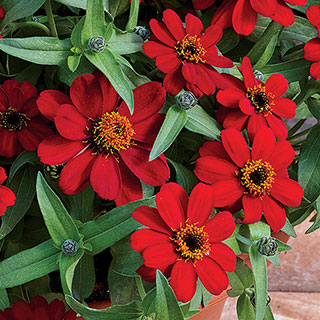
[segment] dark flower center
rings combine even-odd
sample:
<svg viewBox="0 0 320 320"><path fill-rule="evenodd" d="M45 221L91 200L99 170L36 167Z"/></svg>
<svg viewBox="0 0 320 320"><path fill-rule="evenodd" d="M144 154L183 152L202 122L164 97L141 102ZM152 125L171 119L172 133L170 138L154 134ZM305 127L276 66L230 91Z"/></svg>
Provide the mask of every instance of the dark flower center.
<svg viewBox="0 0 320 320"><path fill-rule="evenodd" d="M185 61L198 63L199 62L205 63L205 60L202 58L206 51L201 44L200 39L197 35L192 36L186 35L182 41L178 41L176 46L175 47L178 57Z"/></svg>
<svg viewBox="0 0 320 320"><path fill-rule="evenodd" d="M27 122L31 120L23 113L17 112L16 108L9 107L6 111L0 112L0 126L10 131L13 131L20 130L25 126L29 123Z"/></svg>
<svg viewBox="0 0 320 320"><path fill-rule="evenodd" d="M262 161L261 159L259 160L248 161L242 169L237 173L240 177L241 183L245 188L245 193L249 193L255 196L262 196L271 189L272 185L274 181L275 171L268 161Z"/></svg>
<svg viewBox="0 0 320 320"><path fill-rule="evenodd" d="M270 101L275 97L270 93L266 94L265 91L265 86L261 84L258 85L248 89L246 94L247 98L251 101L251 105L254 106L256 114L257 113L263 113L265 116L271 113L272 110L271 107L272 102Z"/></svg>
<svg viewBox="0 0 320 320"><path fill-rule="evenodd" d="M197 223L191 224L186 223L185 227L180 227L179 231L174 231L173 236L171 240L176 246L176 250L185 261L191 260L194 262L198 260L202 260L204 255L208 255L211 248L209 240L209 236L204 230L203 232L204 227L196 227Z"/></svg>
<svg viewBox="0 0 320 320"><path fill-rule="evenodd" d="M92 128L87 130L90 137L86 142L90 142L93 148L99 153L106 153L106 155L118 153L122 150L128 149L132 143L131 138L135 133L130 122L126 116L122 116L117 112L113 112L109 113L105 113L101 118L90 122L92 123Z"/></svg>

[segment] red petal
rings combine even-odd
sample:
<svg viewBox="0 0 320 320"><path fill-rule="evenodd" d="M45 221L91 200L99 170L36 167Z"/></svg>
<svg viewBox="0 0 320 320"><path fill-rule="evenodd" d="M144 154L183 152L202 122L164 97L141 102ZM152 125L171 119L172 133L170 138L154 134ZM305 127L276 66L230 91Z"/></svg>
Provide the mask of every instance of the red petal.
<svg viewBox="0 0 320 320"><path fill-rule="evenodd" d="M288 89L288 82L285 77L281 74L272 74L267 80L265 84L265 89L267 94L269 93L273 94L276 98L281 97L285 94Z"/></svg>
<svg viewBox="0 0 320 320"><path fill-rule="evenodd" d="M280 141L276 143L273 151L270 155L267 160L270 162L275 171L281 170L287 168L291 163L294 160L295 152L291 145L289 141Z"/></svg>
<svg viewBox="0 0 320 320"><path fill-rule="evenodd" d="M198 183L194 188L191 193L188 205L187 213L188 223L191 224L197 223L198 228L203 225L207 222L209 218L212 213L214 207L212 190L211 186L202 183Z"/></svg>
<svg viewBox="0 0 320 320"><path fill-rule="evenodd" d="M309 61L320 61L320 39L318 38L313 38L305 44L304 49L304 58Z"/></svg>
<svg viewBox="0 0 320 320"><path fill-rule="evenodd" d="M192 36L193 35L201 35L203 30L203 25L200 19L197 17L193 15L188 13L186 16L185 21L186 29L186 33Z"/></svg>
<svg viewBox="0 0 320 320"><path fill-rule="evenodd" d="M55 124L58 131L64 138L72 140L86 140L89 136L86 129L91 127L90 122L81 114L79 112L76 108L71 105L63 104L65 105L61 105L56 114L55 120Z"/></svg>
<svg viewBox="0 0 320 320"><path fill-rule="evenodd" d="M271 228L274 232L279 232L281 228L282 229L286 222L286 213L284 208L282 204L275 200L271 197L267 195L265 195L262 201L262 208L265 219L266 218L267 222Z"/></svg>
<svg viewBox="0 0 320 320"><path fill-rule="evenodd" d="M186 262L181 260L175 263L172 269L170 280L170 284L176 296L177 300L185 303L191 300L194 295L196 291L197 283L197 275L194 267L191 261Z"/></svg>
<svg viewBox="0 0 320 320"><path fill-rule="evenodd" d="M166 75L164 79L163 84L166 89L168 93L174 96L178 94L184 87L186 82L181 72L181 68L179 68L179 69L167 74Z"/></svg>
<svg viewBox="0 0 320 320"><path fill-rule="evenodd" d="M132 213L132 217L137 221L143 225L148 227L156 231L157 231L171 235L172 235L172 232L165 222L161 217L157 209L146 206L140 206Z"/></svg>
<svg viewBox="0 0 320 320"><path fill-rule="evenodd" d="M180 225L185 225L187 207L188 201L188 196L185 190L181 186L176 183L169 183L164 185L156 195L156 202L159 213L162 218L169 227L176 230L179 229Z"/></svg>
<svg viewBox="0 0 320 320"><path fill-rule="evenodd" d="M233 180L220 181L216 182L212 187L213 188L214 200L214 205L217 207L222 207L233 204L236 200L237 200L243 195L244 189L241 187L239 179L231 179Z"/></svg>
<svg viewBox="0 0 320 320"><path fill-rule="evenodd" d="M90 178L90 182L94 190L101 198L105 199L114 200L118 195L122 187L121 178L119 167L117 162L113 155L106 157L104 153L101 153L94 162L91 172Z"/></svg>
<svg viewBox="0 0 320 320"><path fill-rule="evenodd" d="M19 300L13 304L11 308L12 316L13 316L12 319L13 319L24 320L22 319L30 320L34 319L33 314L33 313L29 304L23 300Z"/></svg>
<svg viewBox="0 0 320 320"><path fill-rule="evenodd" d="M280 119L276 116L271 114L266 117L268 124L274 133L276 137L280 140L283 140L287 138L288 134L288 132L285 123Z"/></svg>
<svg viewBox="0 0 320 320"><path fill-rule="evenodd" d="M211 259L205 256L203 260L198 260L195 266L198 276L202 283L209 292L215 295L220 295L223 290L227 289L229 282L228 276L221 266Z"/></svg>
<svg viewBox="0 0 320 320"><path fill-rule="evenodd" d="M311 5L306 12L307 17L311 24L316 28L320 23L320 6L318 5Z"/></svg>
<svg viewBox="0 0 320 320"><path fill-rule="evenodd" d="M36 103L37 99L38 98L35 97L28 99L23 105L20 111L25 114L28 118L32 118L40 114L40 112Z"/></svg>
<svg viewBox="0 0 320 320"><path fill-rule="evenodd" d="M219 264L224 270L228 272L232 272L235 271L236 260L236 256L234 252L230 247L223 243L215 243L217 244L213 244L212 243L210 252L209 257Z"/></svg>
<svg viewBox="0 0 320 320"><path fill-rule="evenodd" d="M224 130L221 133L221 139L224 147L226 151L230 157L238 167L243 167L246 163L247 161L251 160L250 151L246 141L239 131L236 130L232 128Z"/></svg>
<svg viewBox="0 0 320 320"><path fill-rule="evenodd" d="M64 163L68 161L86 147L81 141L71 141L64 138L58 135L54 135L47 138L40 143L38 147L38 155L40 158L41 162L50 165L56 165Z"/></svg>
<svg viewBox="0 0 320 320"><path fill-rule="evenodd" d="M183 76L186 80L187 81L193 84L196 84L198 81L198 75L193 63L187 63L187 62L183 64L182 69L182 74Z"/></svg>
<svg viewBox="0 0 320 320"><path fill-rule="evenodd" d="M7 187L2 185L0 185L0 202L4 204L6 206L10 206L14 205L16 197L13 191Z"/></svg>
<svg viewBox="0 0 320 320"><path fill-rule="evenodd" d="M202 92L207 95L213 94L214 93L216 89L216 85L213 77L208 71L202 64L198 64L196 65L195 66L197 71L198 77L198 81L197 85Z"/></svg>
<svg viewBox="0 0 320 320"><path fill-rule="evenodd" d="M213 66L221 68L232 68L233 66L233 62L229 58L221 56L214 56L205 54L204 58L207 64L213 65Z"/></svg>
<svg viewBox="0 0 320 320"><path fill-rule="evenodd" d="M269 116L265 117L260 113L256 113L249 117L247 129L248 135L250 140L252 141L257 133L258 130L262 127L267 126L267 123L266 118L268 118L273 115L267 115Z"/></svg>
<svg viewBox="0 0 320 320"><path fill-rule="evenodd" d="M224 240L225 240L230 237L233 233L235 229L236 225L232 216L230 212L226 211L222 211L211 218L204 228L204 231L208 233L210 243L219 243Z"/></svg>
<svg viewBox="0 0 320 320"><path fill-rule="evenodd" d="M226 83L226 85L228 89L232 89L237 90L243 92L243 95L247 94L246 93L246 89L244 85L243 81L242 81L234 76L230 74L224 73L220 74L222 75Z"/></svg>
<svg viewBox="0 0 320 320"><path fill-rule="evenodd" d="M181 60L179 59L178 58L176 53L172 53L168 55L161 55L157 56L156 61L156 65L162 72L167 73L174 72L181 64Z"/></svg>
<svg viewBox="0 0 320 320"><path fill-rule="evenodd" d="M168 9L163 12L163 21L170 32L177 41L181 41L184 37L186 35L185 30L185 29L180 18L176 12L170 9Z"/></svg>
<svg viewBox="0 0 320 320"><path fill-rule="evenodd" d="M155 37L163 43L171 47L172 47L176 46L177 42L167 28L163 23L158 21L154 19L152 19L149 23L151 30Z"/></svg>
<svg viewBox="0 0 320 320"><path fill-rule="evenodd" d="M250 0L250 3L253 9L254 10L258 13L264 16L269 17L273 15L279 8L277 8L277 1L275 0L270 0L262 2L260 1L262 0Z"/></svg>
<svg viewBox="0 0 320 320"><path fill-rule="evenodd" d="M4 184L3 183L7 178L7 176L5 171L1 166L0 168L0 184Z"/></svg>
<svg viewBox="0 0 320 320"><path fill-rule="evenodd" d="M250 195L245 195L242 197L242 201L244 212L244 218L242 222L246 224L253 223L257 222L261 220L262 212L262 201L260 197L254 197Z"/></svg>
<svg viewBox="0 0 320 320"><path fill-rule="evenodd" d="M240 99L244 97L244 92L239 91L232 88L233 89L228 89L228 88L224 90L220 90L217 94L217 101L221 104L226 107L233 108L239 108L239 103Z"/></svg>
<svg viewBox="0 0 320 320"><path fill-rule="evenodd" d="M30 305L30 306L33 311L39 308L43 307L47 308L48 307L48 303L45 298L41 296L36 296L38 297L35 297L31 300Z"/></svg>
<svg viewBox="0 0 320 320"><path fill-rule="evenodd" d="M68 320L68 318L64 319L63 318L64 315L66 318L65 311L65 306L63 302L60 300L56 299L52 301L47 308L47 311L49 315L55 315L56 319L52 319L55 320L60 320L58 319Z"/></svg>
<svg viewBox="0 0 320 320"><path fill-rule="evenodd" d="M238 170L238 168L230 162L223 159L216 158L211 156L208 156L197 159L194 172L199 179L207 183L212 184L218 181L228 180L236 177L236 173Z"/></svg>
<svg viewBox="0 0 320 320"><path fill-rule="evenodd" d="M74 105L75 105L79 112L89 118L94 119L102 115L102 94L99 83L97 79L94 75L86 74L78 77L72 82L70 89L70 96Z"/></svg>
<svg viewBox="0 0 320 320"><path fill-rule="evenodd" d="M24 96L23 91L20 87L15 87L17 88L14 88L9 96L9 105L13 107L18 111L21 109L25 101L25 100Z"/></svg>
<svg viewBox="0 0 320 320"><path fill-rule="evenodd" d="M219 141L206 141L203 146L199 149L199 153L201 157L210 156L216 157L217 158L226 160L230 162L232 161L225 151L225 150L222 143Z"/></svg>
<svg viewBox="0 0 320 320"><path fill-rule="evenodd" d="M252 105L250 101L247 97L243 96L242 97L239 101L239 105L240 109L244 114L249 115L253 115L255 113L255 109Z"/></svg>
<svg viewBox="0 0 320 320"><path fill-rule="evenodd" d="M296 104L292 100L285 98L277 98L279 99L274 99L274 105L272 105L272 111L277 115L280 117L282 117L288 119L295 117L296 113Z"/></svg>
<svg viewBox="0 0 320 320"><path fill-rule="evenodd" d="M138 146L133 145L129 149L120 151L120 155L125 163L132 172L141 180L149 185L154 186L158 186L164 184L168 180L170 175L170 171L165 159L164 156L160 156L154 160L150 161L149 160L150 151L145 149Z"/></svg>
<svg viewBox="0 0 320 320"><path fill-rule="evenodd" d="M12 131L7 131L9 130L5 129L1 131L0 132L0 156L3 156L9 158L13 157L16 153L17 143L17 136L16 132Z"/></svg>
<svg viewBox="0 0 320 320"><path fill-rule="evenodd" d="M310 69L310 73L311 77L317 80L320 80L320 62L315 62L317 63L312 63Z"/></svg>
<svg viewBox="0 0 320 320"><path fill-rule="evenodd" d="M294 13L293 12L291 8L286 5L283 1L279 1L279 0L277 2L278 5L274 15L271 16L271 19L280 24L286 27L288 27L294 23L295 19Z"/></svg>
<svg viewBox="0 0 320 320"><path fill-rule="evenodd" d="M238 34L243 35L249 35L253 30L256 24L257 19L257 15L256 11L254 11L251 5L248 0L238 0L234 8L232 16L232 24L234 29Z"/></svg>
<svg viewBox="0 0 320 320"><path fill-rule="evenodd" d="M295 181L294 180L281 177L277 176L279 177L276 177L271 189L270 190L270 194L276 199L280 202L288 206L295 207L300 205L302 197L303 197L304 193L302 187Z"/></svg>
<svg viewBox="0 0 320 320"><path fill-rule="evenodd" d="M71 99L66 95L56 90L46 90L42 92L41 92L37 100L37 104L39 109L42 114L48 118L48 119L53 120L60 105L63 104L72 104Z"/></svg>
<svg viewBox="0 0 320 320"><path fill-rule="evenodd" d="M158 268L156 269L165 268L174 263L179 259L179 255L178 254L175 250L175 248L173 244L168 242L147 247L142 253L142 256L144 260L144 263L147 267Z"/></svg>
<svg viewBox="0 0 320 320"><path fill-rule="evenodd" d="M223 127L226 128L233 128L239 131L242 131L245 127L249 118L249 116L245 114L244 114L239 110L234 110L236 111L231 111L227 113L224 119L223 123Z"/></svg>
<svg viewBox="0 0 320 320"><path fill-rule="evenodd" d="M144 120L152 116L160 111L164 105L166 97L166 92L160 83L152 81L139 86L133 90L134 100L134 112L132 116L124 100L121 104L119 108L119 112L122 116L126 116L132 124L134 124Z"/></svg>
<svg viewBox="0 0 320 320"><path fill-rule="evenodd" d="M85 187L89 185L89 180L92 167L97 157L96 155L93 155L91 150L87 150L73 159L68 162L61 172L59 180L59 186L65 194L75 194L83 190Z"/></svg>
<svg viewBox="0 0 320 320"><path fill-rule="evenodd" d="M167 46L161 43L154 41L147 41L147 42L143 44L143 49L145 54L151 58L153 59L161 55L169 55L175 52L173 49L173 48Z"/></svg>
<svg viewBox="0 0 320 320"><path fill-rule="evenodd" d="M222 29L225 29L232 26L232 16L234 8L235 5L237 0L224 0L220 5L214 14L211 20L211 24L215 24L219 25Z"/></svg>
<svg viewBox="0 0 320 320"><path fill-rule="evenodd" d="M214 0L194 0L193 3L194 9L197 10L201 10L206 9L210 6L216 1Z"/></svg>
<svg viewBox="0 0 320 320"><path fill-rule="evenodd" d="M275 146L275 138L274 134L271 129L265 126L258 130L256 135L254 138L252 148L252 160L257 160L262 159L264 160L268 158L274 150Z"/></svg>
<svg viewBox="0 0 320 320"><path fill-rule="evenodd" d="M255 86L256 82L255 78L253 74L253 71L251 63L248 57L244 57L242 63L241 71L243 75L244 83L247 89L248 88L252 88Z"/></svg>
<svg viewBox="0 0 320 320"><path fill-rule="evenodd" d="M222 37L223 32L221 28L219 26L215 25L211 25L206 29L204 34L200 39L201 44L204 48L208 48L220 41L220 40Z"/></svg>

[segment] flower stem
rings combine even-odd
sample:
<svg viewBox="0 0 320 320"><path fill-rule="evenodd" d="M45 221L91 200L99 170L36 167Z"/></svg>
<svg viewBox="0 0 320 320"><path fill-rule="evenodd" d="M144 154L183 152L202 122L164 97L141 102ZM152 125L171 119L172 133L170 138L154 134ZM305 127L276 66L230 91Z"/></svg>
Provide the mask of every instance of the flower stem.
<svg viewBox="0 0 320 320"><path fill-rule="evenodd" d="M51 36L56 37L58 37L58 35L56 27L52 10L51 0L46 0L45 4L44 5L45 10L48 18L49 27L51 35Z"/></svg>
<svg viewBox="0 0 320 320"><path fill-rule="evenodd" d="M310 130L314 127L310 127L312 128L309 128L298 133L299 134L294 135L289 138L287 139L291 141L291 140L295 140L308 134Z"/></svg>
<svg viewBox="0 0 320 320"><path fill-rule="evenodd" d="M239 234L237 234L236 237L236 239L244 244L249 245L247 246L251 246L252 245L252 241L249 239L248 239L245 237Z"/></svg>
<svg viewBox="0 0 320 320"><path fill-rule="evenodd" d="M302 126L305 123L306 119L300 119L288 132L288 138L289 138L295 134Z"/></svg>
<svg viewBox="0 0 320 320"><path fill-rule="evenodd" d="M143 285L142 280L140 276L136 276L135 278L137 287L138 289L139 294L141 298L142 301L146 295L146 293Z"/></svg>

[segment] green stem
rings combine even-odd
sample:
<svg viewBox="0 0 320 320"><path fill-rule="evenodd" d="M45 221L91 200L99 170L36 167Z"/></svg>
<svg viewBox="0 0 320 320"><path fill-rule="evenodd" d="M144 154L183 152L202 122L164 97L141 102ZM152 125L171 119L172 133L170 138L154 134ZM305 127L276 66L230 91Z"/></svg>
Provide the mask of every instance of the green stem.
<svg viewBox="0 0 320 320"><path fill-rule="evenodd" d="M306 119L300 119L288 132L288 138L289 138L295 134L302 126L305 123Z"/></svg>
<svg viewBox="0 0 320 320"><path fill-rule="evenodd" d="M146 295L146 293L143 285L142 280L140 276L136 276L135 278L137 287L138 289L139 294L141 298L142 301Z"/></svg>
<svg viewBox="0 0 320 320"><path fill-rule="evenodd" d="M131 2L129 18L126 27L126 31L131 32L133 32L134 28L137 26L139 10L140 5L139 4L139 0L132 0Z"/></svg>
<svg viewBox="0 0 320 320"><path fill-rule="evenodd" d="M56 27L52 10L51 0L46 0L45 4L44 5L45 10L48 18L49 27L51 35L51 36L56 37L58 37L58 35Z"/></svg>
<svg viewBox="0 0 320 320"><path fill-rule="evenodd" d="M146 74L148 75L145 75L149 78L155 75L159 72L161 71L157 68L153 70Z"/></svg>
<svg viewBox="0 0 320 320"><path fill-rule="evenodd" d="M11 31L13 32L21 28L30 26L33 27L43 30L46 34L50 36L51 34L49 28L41 23L32 21L27 21L25 22L18 22L10 24L9 27L11 27Z"/></svg>
<svg viewBox="0 0 320 320"><path fill-rule="evenodd" d="M309 128L300 132L297 134L293 136L292 136L288 139L289 141L293 140L297 140L297 139L302 137L309 133L313 127Z"/></svg>
<svg viewBox="0 0 320 320"><path fill-rule="evenodd" d="M253 245L252 244L252 241L243 236L238 233L236 236L236 239L244 244L245 244L249 246Z"/></svg>

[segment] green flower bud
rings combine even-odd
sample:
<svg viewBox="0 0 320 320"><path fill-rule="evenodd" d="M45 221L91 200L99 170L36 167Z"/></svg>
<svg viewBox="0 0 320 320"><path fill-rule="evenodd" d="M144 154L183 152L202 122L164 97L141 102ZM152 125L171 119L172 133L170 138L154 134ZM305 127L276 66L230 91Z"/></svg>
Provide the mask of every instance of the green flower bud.
<svg viewBox="0 0 320 320"><path fill-rule="evenodd" d="M72 256L76 255L77 252L79 248L79 244L74 240L70 239L66 240L65 240L61 247L62 251L65 255Z"/></svg>
<svg viewBox="0 0 320 320"><path fill-rule="evenodd" d="M266 237L262 237L257 243L257 248L260 254L267 256L273 256L277 253L278 245L278 244L274 238L265 236Z"/></svg>
<svg viewBox="0 0 320 320"><path fill-rule="evenodd" d="M40 22L38 18L39 17L33 16L32 18L33 22L35 22L39 23Z"/></svg>
<svg viewBox="0 0 320 320"><path fill-rule="evenodd" d="M88 43L88 47L91 52L96 53L100 53L105 49L106 45L105 39L101 36L95 36L91 38L90 39Z"/></svg>
<svg viewBox="0 0 320 320"><path fill-rule="evenodd" d="M61 165L44 165L44 172L46 176L47 177L53 180L58 180L61 172L64 166L64 164L59 164Z"/></svg>
<svg viewBox="0 0 320 320"><path fill-rule="evenodd" d="M262 72L258 70L255 70L254 73L254 77L259 80L263 81L264 80L264 76Z"/></svg>
<svg viewBox="0 0 320 320"><path fill-rule="evenodd" d="M198 103L198 99L196 97L192 92L188 91L183 91L185 92L180 93L176 99L177 103L177 104L182 110L186 110L191 109Z"/></svg>
<svg viewBox="0 0 320 320"><path fill-rule="evenodd" d="M136 26L133 31L138 35L145 41L149 38L151 34L149 30L149 29L144 26Z"/></svg>

